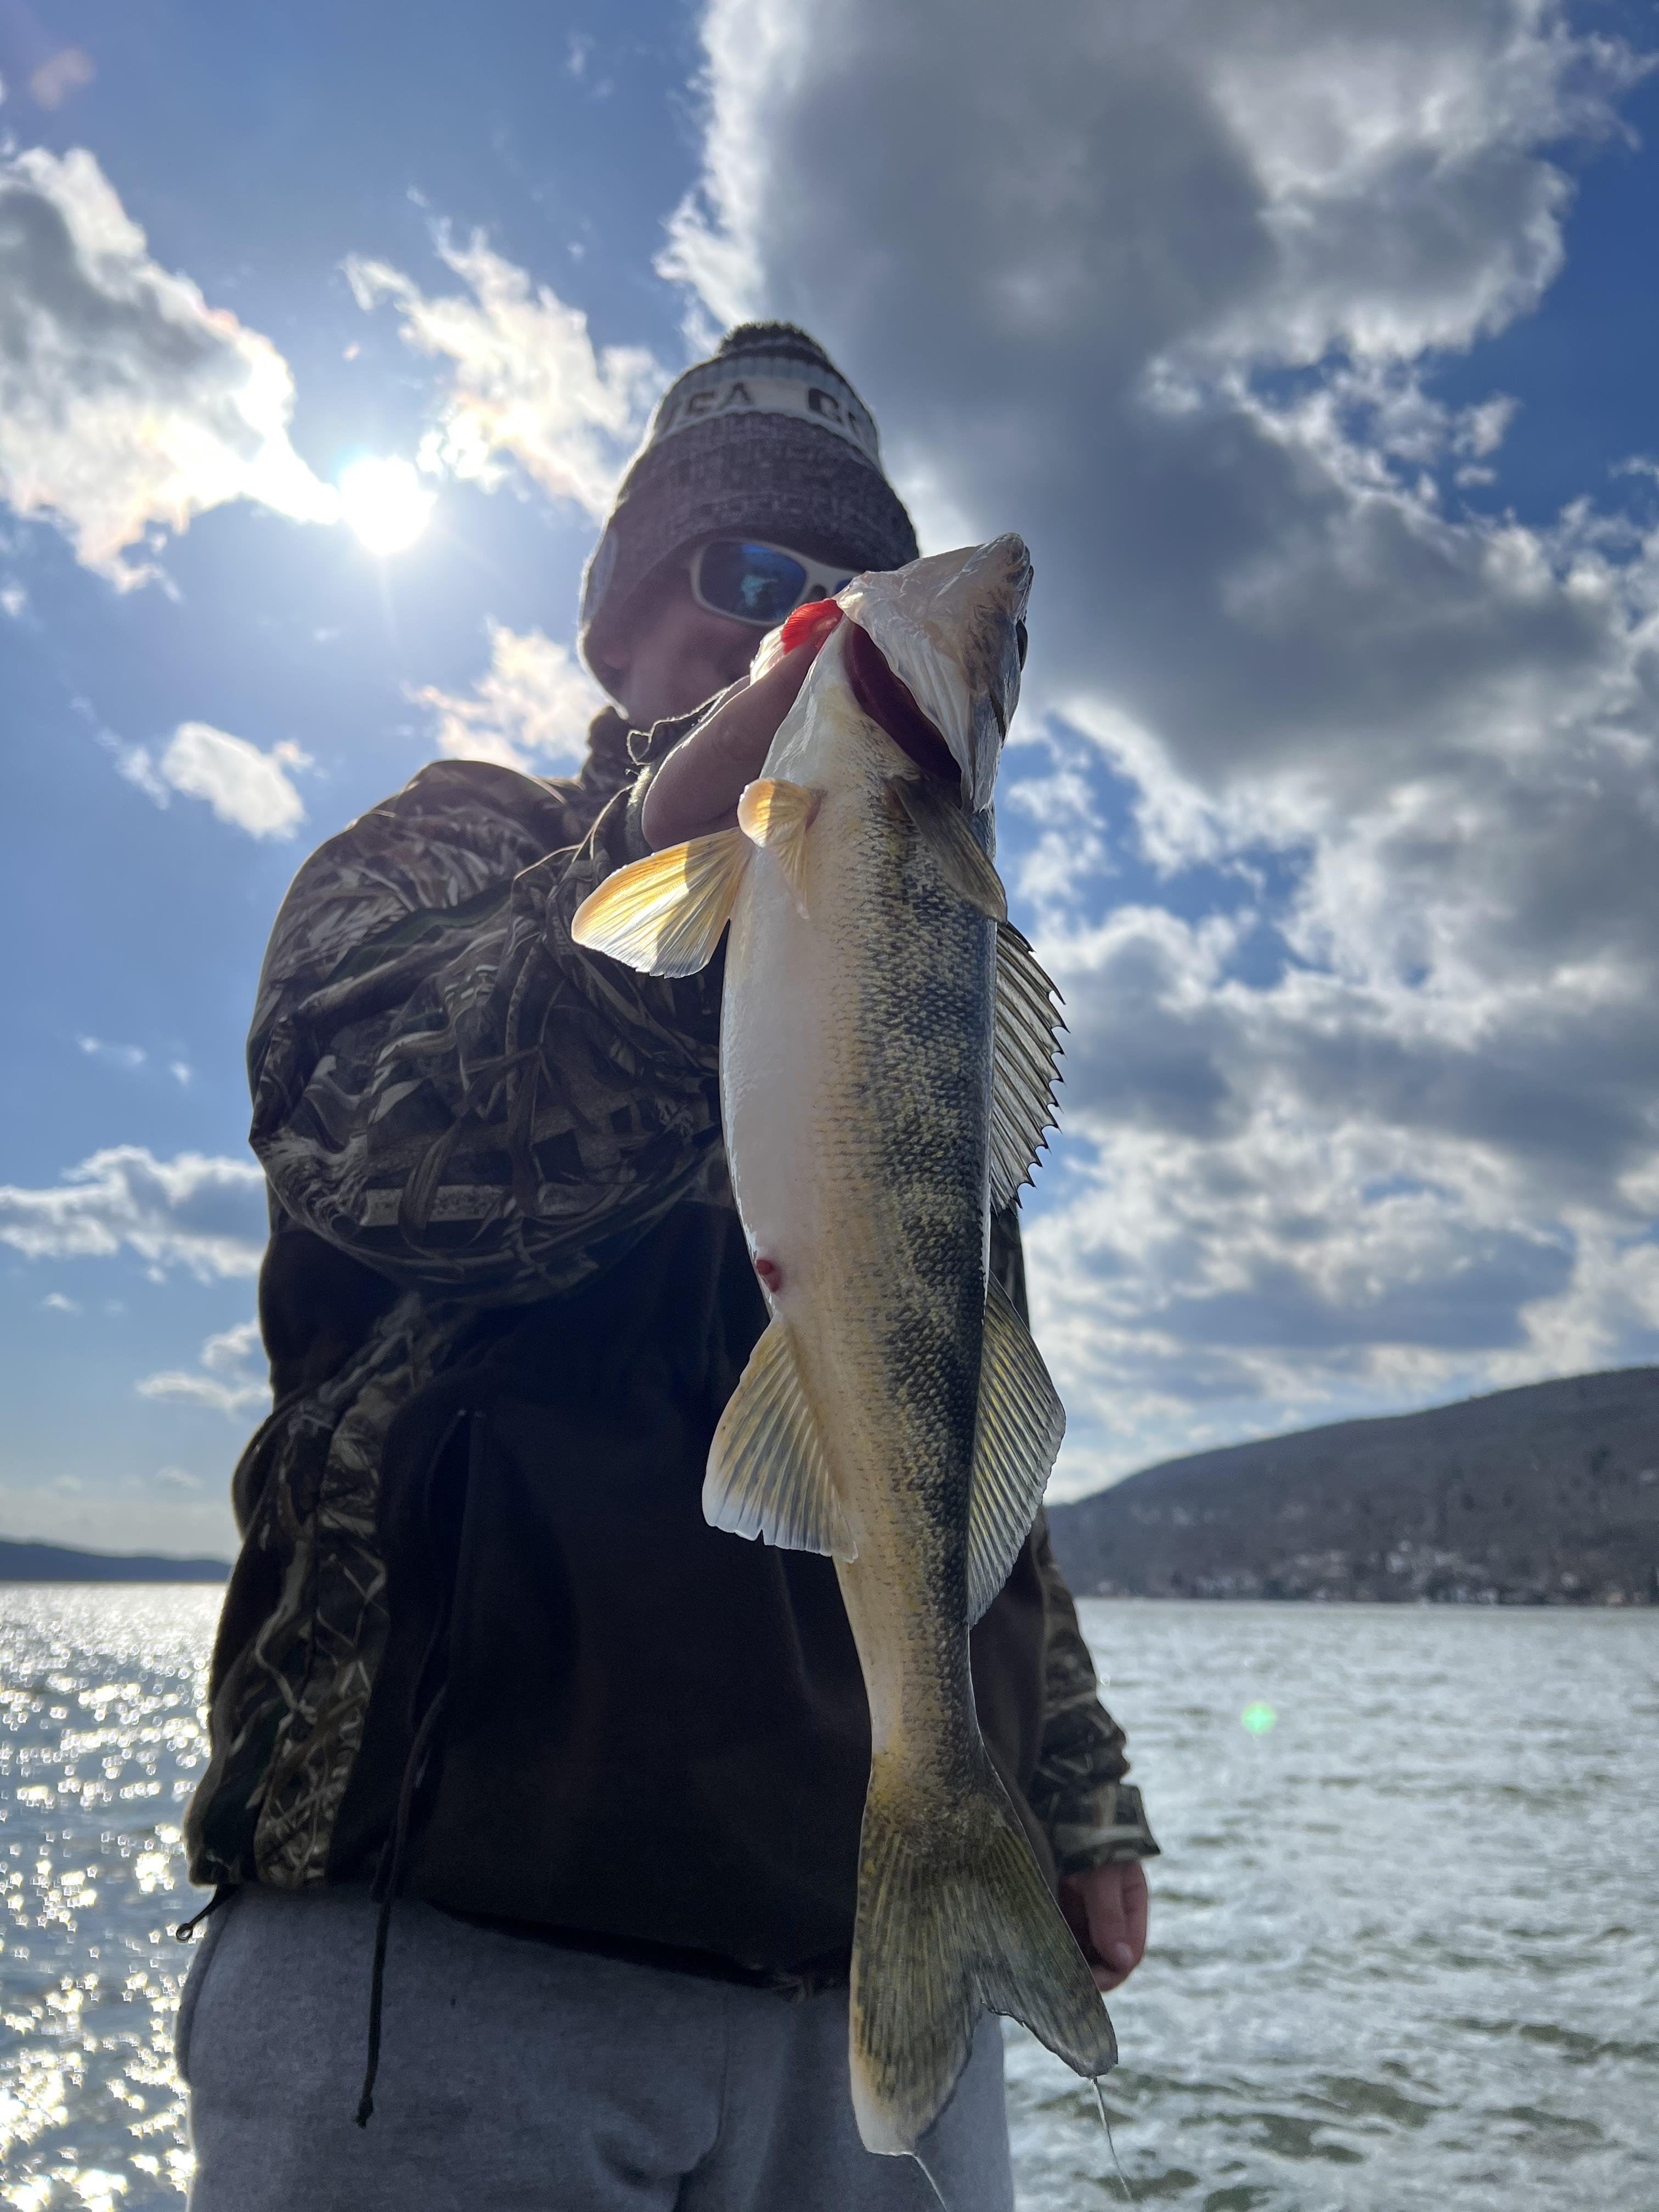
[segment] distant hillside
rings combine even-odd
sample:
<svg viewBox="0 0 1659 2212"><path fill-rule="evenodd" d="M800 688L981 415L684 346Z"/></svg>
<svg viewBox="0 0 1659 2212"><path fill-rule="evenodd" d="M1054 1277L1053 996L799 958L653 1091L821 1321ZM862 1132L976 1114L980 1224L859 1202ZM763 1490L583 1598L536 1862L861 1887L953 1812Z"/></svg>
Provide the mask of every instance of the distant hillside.
<svg viewBox="0 0 1659 2212"><path fill-rule="evenodd" d="M1344 1423L1165 1462L1048 1515L1054 1551L1078 1594L1547 1603L1659 1603L1659 1366L1558 1380L1409 1415Z"/></svg>
<svg viewBox="0 0 1659 2212"><path fill-rule="evenodd" d="M153 1555L113 1555L70 1547L0 1539L0 1583L223 1583L230 1572L228 1563L211 1558L179 1559Z"/></svg>

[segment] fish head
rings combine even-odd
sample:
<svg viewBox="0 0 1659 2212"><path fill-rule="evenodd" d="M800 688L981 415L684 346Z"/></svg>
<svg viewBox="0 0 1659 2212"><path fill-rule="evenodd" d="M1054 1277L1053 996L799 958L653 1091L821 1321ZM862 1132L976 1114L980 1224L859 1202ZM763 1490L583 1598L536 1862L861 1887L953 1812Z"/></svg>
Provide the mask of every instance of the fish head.
<svg viewBox="0 0 1659 2212"><path fill-rule="evenodd" d="M1030 556L1023 538L1010 532L981 544L919 559L898 569L856 576L838 597L844 616L866 633L944 744L961 775L963 805L973 814L989 805L1002 747L1018 696L1024 649L1024 617L1032 576Z"/></svg>

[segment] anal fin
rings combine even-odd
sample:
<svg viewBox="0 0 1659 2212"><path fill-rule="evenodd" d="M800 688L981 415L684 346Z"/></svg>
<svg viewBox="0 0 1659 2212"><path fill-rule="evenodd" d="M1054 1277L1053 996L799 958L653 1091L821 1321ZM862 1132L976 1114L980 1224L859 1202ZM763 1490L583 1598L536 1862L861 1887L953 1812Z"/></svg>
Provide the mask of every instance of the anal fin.
<svg viewBox="0 0 1659 2212"><path fill-rule="evenodd" d="M730 829L663 849L614 872L577 908L570 927L574 942L649 974L671 977L686 976L702 969L712 958L732 912L750 848L740 831Z"/></svg>
<svg viewBox="0 0 1659 2212"><path fill-rule="evenodd" d="M857 1550L832 1481L818 1427L802 1385L792 1333L786 1321L775 1317L757 1343L714 1432L702 1492L704 1516L710 1525L750 1539L760 1535L776 1546L852 1560Z"/></svg>
<svg viewBox="0 0 1659 2212"><path fill-rule="evenodd" d="M968 1528L968 1605L969 1623L977 1621L1000 1591L1033 1523L1065 1431L1065 1413L1031 1333L1004 1291L994 1282L988 1285Z"/></svg>

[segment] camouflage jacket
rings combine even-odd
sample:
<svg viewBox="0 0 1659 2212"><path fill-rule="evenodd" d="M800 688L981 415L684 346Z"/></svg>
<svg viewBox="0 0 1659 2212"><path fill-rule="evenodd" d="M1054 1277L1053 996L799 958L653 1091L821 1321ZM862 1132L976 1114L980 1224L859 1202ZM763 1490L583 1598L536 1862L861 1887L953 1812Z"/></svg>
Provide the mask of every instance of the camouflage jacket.
<svg viewBox="0 0 1659 2212"><path fill-rule="evenodd" d="M277 1401L238 1467L233 1493L243 1538L210 1680L211 1758L186 1823L194 1878L299 1886L323 1880L386 1638L386 1567L376 1540L380 1448L401 1406L436 1375L481 1358L480 1316L568 1290L608 1267L688 1194L726 1189L716 1076L720 968L678 981L630 974L576 950L568 927L578 903L618 866L643 854L638 810L654 767L689 721L633 736L608 712L598 719L578 777L541 781L483 762L440 762L323 846L301 868L279 915L264 967L249 1042L253 1147L270 1178L273 1240L262 1291ZM1071 1602L1039 1527L1045 1626L1043 1747L1031 1801L1065 1871L1155 1851ZM285 1366L271 1333L283 1239L307 1231L364 1263L384 1290L367 1326L343 1336L339 1353ZM1017 1219L998 1223L994 1258L1014 1294L1024 1296ZM257 1810L251 1848L228 1852L216 1839L224 1806Z"/></svg>

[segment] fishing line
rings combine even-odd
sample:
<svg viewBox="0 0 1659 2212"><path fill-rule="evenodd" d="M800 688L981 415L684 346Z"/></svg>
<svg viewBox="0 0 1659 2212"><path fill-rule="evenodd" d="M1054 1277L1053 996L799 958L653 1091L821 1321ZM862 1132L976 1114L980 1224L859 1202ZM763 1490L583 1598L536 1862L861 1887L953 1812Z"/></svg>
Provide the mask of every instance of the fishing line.
<svg viewBox="0 0 1659 2212"><path fill-rule="evenodd" d="M1091 2076L1091 2084L1095 2094L1098 2111L1119 2182L1127 2202L1132 2204L1135 2202L1133 2192L1116 2152L1099 2076Z"/></svg>
<svg viewBox="0 0 1659 2212"><path fill-rule="evenodd" d="M942 2212L949 2212L948 2205L938 2182L918 2152L914 2150L910 2154L927 2181L933 2196L937 2200Z"/></svg>

